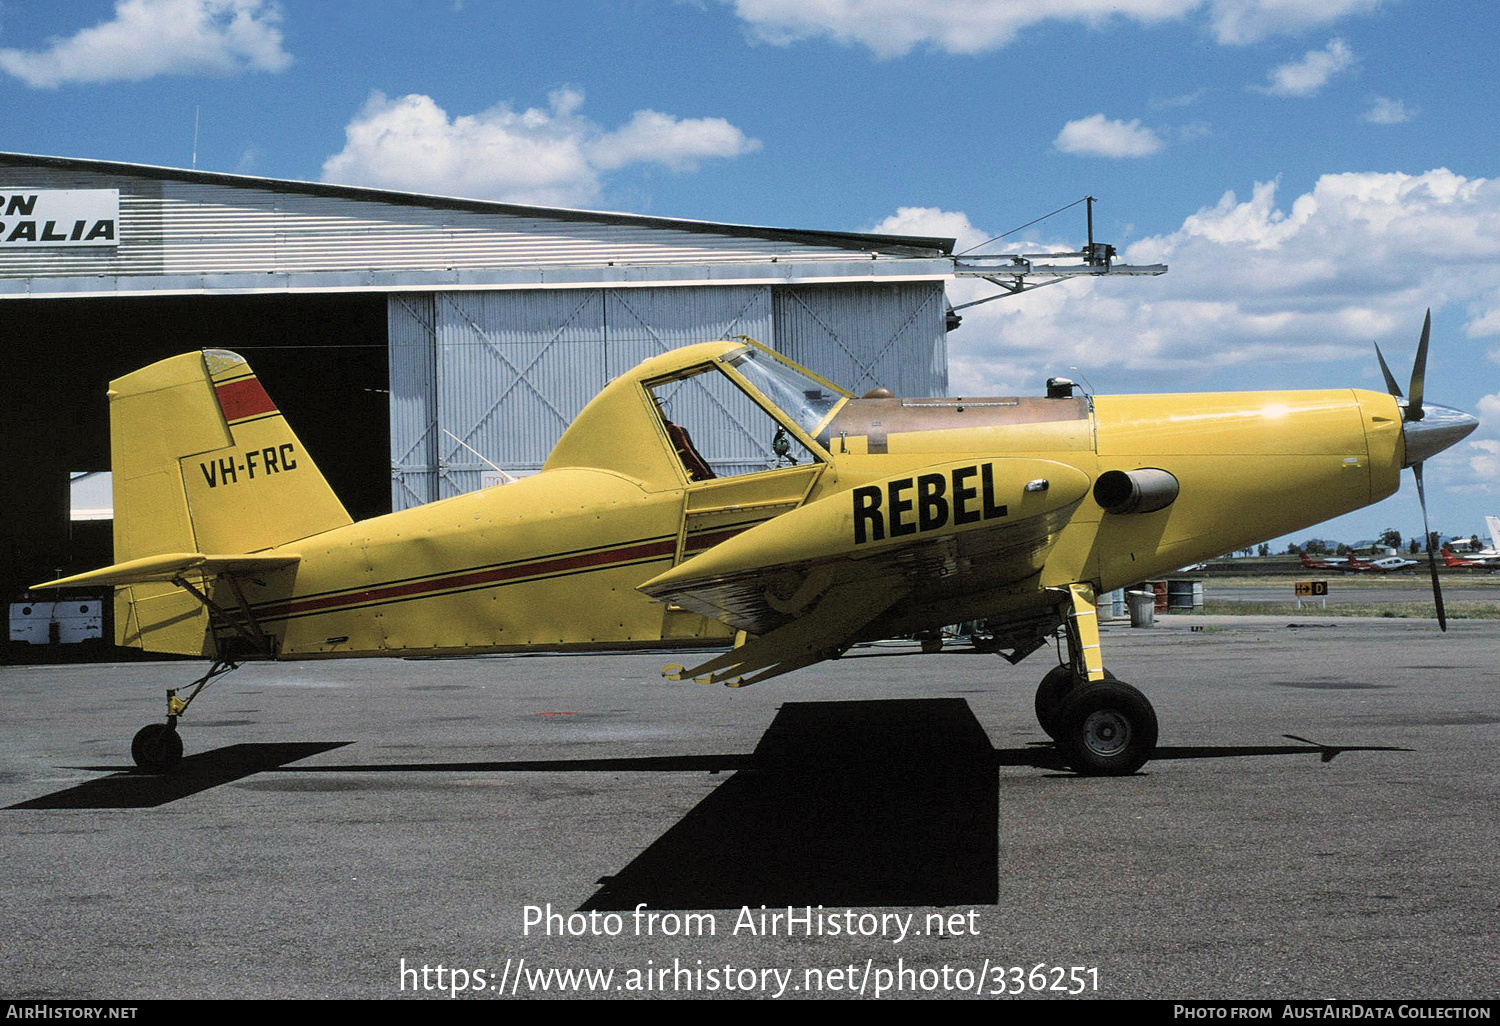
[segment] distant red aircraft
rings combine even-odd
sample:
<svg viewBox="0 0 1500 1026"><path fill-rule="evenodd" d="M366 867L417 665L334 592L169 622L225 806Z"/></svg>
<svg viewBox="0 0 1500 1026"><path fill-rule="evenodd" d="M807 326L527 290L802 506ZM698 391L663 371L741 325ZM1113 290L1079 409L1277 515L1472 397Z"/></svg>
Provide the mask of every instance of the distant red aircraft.
<svg viewBox="0 0 1500 1026"><path fill-rule="evenodd" d="M1302 565L1306 568L1310 569L1329 570L1343 570L1348 569L1344 564L1335 564L1319 560L1313 560L1305 553L1300 554Z"/></svg>
<svg viewBox="0 0 1500 1026"><path fill-rule="evenodd" d="M1345 572L1373 572L1381 569L1375 565L1357 560L1351 552L1343 561L1312 560L1305 552L1301 557L1302 563L1305 568L1312 569Z"/></svg>
<svg viewBox="0 0 1500 1026"><path fill-rule="evenodd" d="M1444 566L1452 568L1478 567L1487 565L1484 561L1471 559L1464 559L1457 556L1447 545L1440 548Z"/></svg>

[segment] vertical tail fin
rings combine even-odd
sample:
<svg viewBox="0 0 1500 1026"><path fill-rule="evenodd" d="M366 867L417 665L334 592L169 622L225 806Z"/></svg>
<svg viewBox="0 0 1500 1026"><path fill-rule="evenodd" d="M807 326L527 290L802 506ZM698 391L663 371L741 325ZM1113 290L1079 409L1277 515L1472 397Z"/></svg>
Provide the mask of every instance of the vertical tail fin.
<svg viewBox="0 0 1500 1026"><path fill-rule="evenodd" d="M351 523L350 518L242 356L222 350L208 350L167 359L111 382L110 401L115 518L114 527L115 561L121 563L163 553L241 554L260 551ZM208 653L205 612L194 598L169 584L138 584L116 590L117 643L158 651Z"/></svg>
<svg viewBox="0 0 1500 1026"><path fill-rule="evenodd" d="M1494 551L1500 552L1500 517L1488 515L1485 518L1491 540L1491 546Z"/></svg>
<svg viewBox="0 0 1500 1026"><path fill-rule="evenodd" d="M350 523L350 518L243 357L223 350L208 350L163 361L112 382L110 396L115 502L115 556L117 563L164 552L243 553L262 550Z"/></svg>

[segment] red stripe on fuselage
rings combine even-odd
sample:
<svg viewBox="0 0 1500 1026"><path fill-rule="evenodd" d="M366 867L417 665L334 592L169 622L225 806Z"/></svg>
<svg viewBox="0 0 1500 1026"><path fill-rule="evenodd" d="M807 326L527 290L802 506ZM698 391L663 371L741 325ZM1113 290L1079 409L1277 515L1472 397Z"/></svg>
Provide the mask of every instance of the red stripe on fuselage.
<svg viewBox="0 0 1500 1026"><path fill-rule="evenodd" d="M232 422L276 411L275 404L254 376L216 385L216 392L221 409L226 420Z"/></svg>
<svg viewBox="0 0 1500 1026"><path fill-rule="evenodd" d="M259 611L262 619L271 620L358 605L424 597L449 591L505 584L523 579L590 569L606 569L610 566L653 557L671 556L675 549L675 541L669 540L635 545L622 548L460 573L454 575L375 588L344 594L291 602Z"/></svg>
<svg viewBox="0 0 1500 1026"><path fill-rule="evenodd" d="M723 530L689 535L684 546L685 554L697 554L740 534L759 523L746 525Z"/></svg>

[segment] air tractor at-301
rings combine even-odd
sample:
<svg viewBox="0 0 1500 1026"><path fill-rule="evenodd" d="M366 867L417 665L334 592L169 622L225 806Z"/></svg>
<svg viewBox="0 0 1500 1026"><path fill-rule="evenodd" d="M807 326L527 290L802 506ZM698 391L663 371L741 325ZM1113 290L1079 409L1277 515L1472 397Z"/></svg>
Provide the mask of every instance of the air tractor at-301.
<svg viewBox="0 0 1500 1026"><path fill-rule="evenodd" d="M142 728L131 747L140 767L166 771L182 757L179 721L206 683L241 660L725 647L693 667L666 667L669 678L743 686L841 655L855 644L983 618L997 625L1000 654L1015 663L1061 634L1063 655L1036 690L1037 720L1079 774L1132 774L1148 760L1157 740L1157 715L1143 694L1107 671L1094 608L1097 594L1165 574L1174 568L1299 530L1390 496L1409 466L1422 493L1422 463L1475 428L1474 417L1423 401L1428 328L1424 326L1406 398L1386 369L1389 395L1357 389L1088 397L1061 385L1044 397L900 398L881 390L856 397L749 339L714 341L662 353L610 382L578 415L534 477L354 523L243 357L214 349L167 359L112 382L110 394L117 564L49 585L115 585L118 643L213 661L198 682L169 690L166 721ZM756 440L763 457L727 465L710 423Z"/></svg>

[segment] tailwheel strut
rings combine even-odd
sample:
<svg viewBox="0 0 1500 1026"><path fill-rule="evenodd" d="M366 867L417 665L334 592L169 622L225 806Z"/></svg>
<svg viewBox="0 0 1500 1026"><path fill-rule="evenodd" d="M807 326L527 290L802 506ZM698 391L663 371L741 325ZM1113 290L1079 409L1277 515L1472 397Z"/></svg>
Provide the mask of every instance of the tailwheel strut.
<svg viewBox="0 0 1500 1026"><path fill-rule="evenodd" d="M191 690L186 698L179 698L179 688L167 689L167 711L166 722L148 724L136 733L132 741L131 750L132 758L139 768L148 772L166 772L172 769L181 761L184 749L182 740L177 730L177 722L192 701L216 678L236 668L237 664L230 660L216 660L206 673L188 686Z"/></svg>

